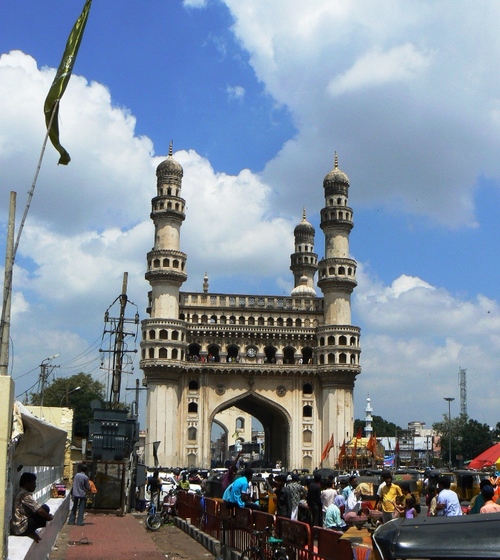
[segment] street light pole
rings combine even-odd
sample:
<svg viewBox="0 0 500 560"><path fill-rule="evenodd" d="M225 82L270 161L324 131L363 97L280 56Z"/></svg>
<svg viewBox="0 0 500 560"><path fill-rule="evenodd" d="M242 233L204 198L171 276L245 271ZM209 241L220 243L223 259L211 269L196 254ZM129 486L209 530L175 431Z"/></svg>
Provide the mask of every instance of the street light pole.
<svg viewBox="0 0 500 560"><path fill-rule="evenodd" d="M55 358L59 357L59 354L54 354L54 355L43 360L39 367L40 367L40 384L41 388L40 393L40 406L43 406L44 402L44 398L45 386L48 377L53 370L57 366L52 366L49 372L49 362Z"/></svg>
<svg viewBox="0 0 500 560"><path fill-rule="evenodd" d="M62 396L61 400L60 401L60 405L59 405L61 408L63 400L66 399L66 407L68 407L69 403L69 395L81 389L81 387L79 386L69 391L67 390L66 389L66 394Z"/></svg>
<svg viewBox="0 0 500 560"><path fill-rule="evenodd" d="M455 398L449 397L445 397L444 400L448 402L448 410L449 408L448 417L449 441L449 469L451 469L452 465L451 443L451 402L455 400Z"/></svg>

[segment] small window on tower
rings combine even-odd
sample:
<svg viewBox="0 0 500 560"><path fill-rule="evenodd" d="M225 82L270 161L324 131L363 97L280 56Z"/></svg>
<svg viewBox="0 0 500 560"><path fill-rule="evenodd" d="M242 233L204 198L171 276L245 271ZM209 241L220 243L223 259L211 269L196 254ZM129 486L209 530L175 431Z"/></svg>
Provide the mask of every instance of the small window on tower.
<svg viewBox="0 0 500 560"><path fill-rule="evenodd" d="M199 389L199 384L197 380L191 380L189 383L189 391L198 391Z"/></svg>
<svg viewBox="0 0 500 560"><path fill-rule="evenodd" d="M311 384L309 383L305 383L303 387L303 394L306 395L310 395L313 393L313 389Z"/></svg>

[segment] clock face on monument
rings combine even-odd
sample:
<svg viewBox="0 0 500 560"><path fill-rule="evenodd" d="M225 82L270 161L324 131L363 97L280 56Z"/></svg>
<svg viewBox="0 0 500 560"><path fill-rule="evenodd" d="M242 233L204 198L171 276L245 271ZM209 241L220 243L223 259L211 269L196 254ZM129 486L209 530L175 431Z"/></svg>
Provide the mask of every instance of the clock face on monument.
<svg viewBox="0 0 500 560"><path fill-rule="evenodd" d="M249 347L246 352L246 354L249 358L253 358L256 356L257 352L256 348L252 347Z"/></svg>

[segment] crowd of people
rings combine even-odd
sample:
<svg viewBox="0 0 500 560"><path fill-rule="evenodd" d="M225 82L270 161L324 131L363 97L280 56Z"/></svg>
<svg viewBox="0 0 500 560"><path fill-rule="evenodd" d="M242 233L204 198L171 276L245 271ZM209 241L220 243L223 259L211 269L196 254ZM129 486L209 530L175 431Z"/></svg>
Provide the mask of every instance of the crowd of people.
<svg viewBox="0 0 500 560"><path fill-rule="evenodd" d="M276 515L293 519L308 520L311 526L322 527L342 531L353 525L360 526L366 523L376 526L397 518L413 519L421 514L420 500L411 492L409 484L401 483L395 484L391 471L383 471L380 476L380 484L375 485L376 492L365 482L358 484L358 476L353 474L339 482L332 476L325 480L317 473L305 483L301 483L299 475L295 473L272 475L267 479L268 493L276 496ZM437 487L429 486L425 500L428 516L456 516L464 514L457 493L450 488L450 477L439 477ZM231 483L236 473L236 469L230 469L226 478L223 499L230 506L260 509L258 501L252 494L253 469L245 469L243 477L237 478ZM496 503L497 497L489 479L481 484L480 493L473 498L469 507L470 513L483 513L500 512L500 504ZM299 515L299 507L302 507L303 515Z"/></svg>
<svg viewBox="0 0 500 560"><path fill-rule="evenodd" d="M405 484L396 484L390 471L383 471L375 494L366 482L358 483L358 474L336 479L331 475L325 480L318 471L310 479L305 480L296 471L286 474L269 475L265 481L268 496L274 496L274 514L294 520L307 520L313 526L342 531L353 525L359 526L367 522L377 525L399 517L411 519L420 515L420 502ZM500 512L500 499L497 485L488 478L481 481L479 491L466 507L461 503L458 494L450 488L450 479L447 475L439 477L436 486L424 480L427 516L459 516L465 514L480 514ZM37 542L41 539L37 531L53 519L48 507L37 502L33 496L36 486L36 475L26 471L20 478L18 489L14 496L11 523L11 534L21 536L29 536ZM227 470L221 478L222 500L230 507L243 507L258 510L262 508L253 486L254 472L250 467L244 468L242 476L237 476L240 453L227 466ZM72 506L67 524L83 525L85 508L89 501L89 496L95 496L97 489L87 473L87 465L80 464L71 484ZM156 469L148 479L146 488L152 501L157 502L162 490L162 481ZM177 470L175 480L181 489L189 490L191 484L186 471ZM203 491L206 477L199 479Z"/></svg>
<svg viewBox="0 0 500 560"><path fill-rule="evenodd" d="M479 493L473 496L468 506L464 507L461 504L457 493L450 488L451 483L449 477L444 476L439 479L437 487L432 485L429 486L426 494L426 504L428 507L428 516L459 516L465 514L479 514L500 512L500 499L494 482L487 478L481 480L479 488Z"/></svg>

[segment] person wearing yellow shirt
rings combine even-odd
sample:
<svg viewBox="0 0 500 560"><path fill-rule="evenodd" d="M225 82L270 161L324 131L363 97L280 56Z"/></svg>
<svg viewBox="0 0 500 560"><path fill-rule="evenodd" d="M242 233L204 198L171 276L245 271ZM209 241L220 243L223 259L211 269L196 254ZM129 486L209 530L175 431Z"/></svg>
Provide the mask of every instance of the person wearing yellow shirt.
<svg viewBox="0 0 500 560"><path fill-rule="evenodd" d="M403 496L401 488L392 482L392 476L390 472L382 472L382 478L385 483L382 487L377 497L377 505L381 502L382 518L383 523L393 519L394 513L396 509L396 498Z"/></svg>

